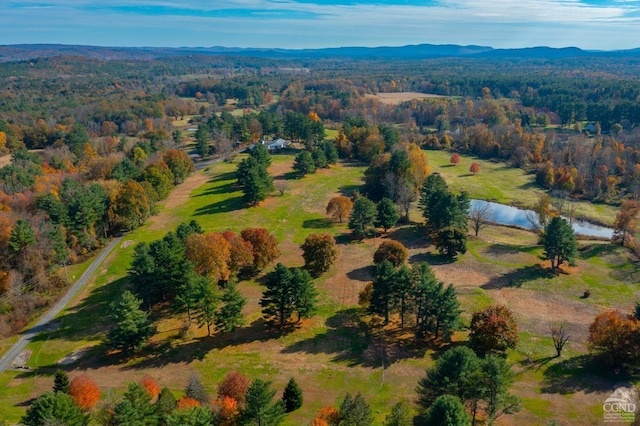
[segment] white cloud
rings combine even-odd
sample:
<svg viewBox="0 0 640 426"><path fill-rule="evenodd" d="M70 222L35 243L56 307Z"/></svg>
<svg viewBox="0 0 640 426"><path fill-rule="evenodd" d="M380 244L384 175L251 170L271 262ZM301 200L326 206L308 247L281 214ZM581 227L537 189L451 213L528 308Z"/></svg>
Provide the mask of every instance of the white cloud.
<svg viewBox="0 0 640 426"><path fill-rule="evenodd" d="M0 6L0 34L4 43L35 42L52 42L119 45L214 45L268 47L322 47L346 45L393 45L427 43L483 44L498 47L520 47L538 45L564 46L575 45L585 48L612 49L634 47L640 37L640 1L613 0L607 5L589 5L576 0L441 0L431 6L407 5L320 5L293 1L247 0L198 0L186 2L175 0L115 0L108 3L92 0L10 0ZM259 17L219 17L213 12L227 9L260 10ZM140 7L163 7L163 14L133 13ZM304 19L294 13L288 19L277 12L303 12ZM189 10L194 13L171 13L172 9ZM205 11L201 17L198 11Z"/></svg>

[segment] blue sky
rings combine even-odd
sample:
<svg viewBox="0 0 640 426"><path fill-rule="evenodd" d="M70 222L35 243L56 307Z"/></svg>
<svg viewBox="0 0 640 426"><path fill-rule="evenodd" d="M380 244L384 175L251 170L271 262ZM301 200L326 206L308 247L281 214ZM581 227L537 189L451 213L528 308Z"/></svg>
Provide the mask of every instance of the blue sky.
<svg viewBox="0 0 640 426"><path fill-rule="evenodd" d="M206 46L308 48L350 46L394 46L425 43L438 44L471 44L504 48L542 46L564 47L575 46L587 49L615 50L640 47L640 0L333 0L113 0L108 2L91 0L0 0L0 44L37 43L54 43L111 46Z"/></svg>

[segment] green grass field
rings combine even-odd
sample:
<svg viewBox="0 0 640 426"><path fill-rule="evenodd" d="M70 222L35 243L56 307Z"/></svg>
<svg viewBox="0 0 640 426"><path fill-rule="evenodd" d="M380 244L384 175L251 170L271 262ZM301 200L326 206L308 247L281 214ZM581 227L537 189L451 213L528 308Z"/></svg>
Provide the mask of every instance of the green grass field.
<svg viewBox="0 0 640 426"><path fill-rule="evenodd" d="M452 189L460 191L465 190L473 197L526 208L532 207L545 190L536 184L534 175L504 163L484 160L468 155L460 155L461 161L456 167L450 164L451 152L442 150L425 150L432 172L438 172L443 176ZM597 222L612 225L618 209L614 206L584 202L577 202L577 216L593 220ZM469 171L469 167L474 161L480 165L480 172L474 176Z"/></svg>
<svg viewBox="0 0 640 426"><path fill-rule="evenodd" d="M394 324L381 333L366 326L367 319L356 306L357 294L370 277L369 268L375 248L384 238L396 239L408 246L411 261L434 261L433 268L439 279L456 286L464 311L462 320L468 323L472 312L497 302L506 304L514 311L521 330L521 344L508 355L517 376L513 391L522 398L523 410L516 415L500 417L498 424L538 425L554 419L563 424L601 424L601 407L618 378L610 378L573 362L585 354L588 325L596 314L612 307L629 310L639 297L637 260L625 249L601 243L583 246L576 266L552 276L541 261L535 235L522 230L492 226L483 230L478 238L470 237L468 252L453 263L440 262L417 225L404 226L374 240L355 242L346 236L338 238L341 253L334 267L316 281L322 303L317 314L291 333L281 335L268 333L262 323L258 303L262 292L259 279L241 282L239 288L249 300L244 313L248 324L239 332L235 342L227 335L206 336L206 331L193 326L185 330L182 316L155 317L159 333L151 339L150 347L129 360L108 352L102 344L108 326L108 303L128 285L126 278L135 243L160 238L182 221L197 220L206 231L240 230L250 226L264 227L276 234L283 254L279 260L289 266L303 264L299 246L311 232L329 232L337 236L347 235L346 225L329 222L323 212L330 197L349 192L361 185L364 167L343 163L300 179L292 178L290 173L293 155L274 155L271 173L289 184L283 197L275 193L258 207L246 208L234 184L235 162L211 165L196 187L178 187L173 195L187 190L185 200L170 200L148 224L127 235L126 242L109 257L89 287L59 316L59 329L41 335L28 348L34 351L29 363L33 372L7 372L0 375L0 418L16 423L25 410L24 402L50 388L57 361L79 348L89 349L79 362L65 367L71 377L85 371L106 391L124 392L127 383L149 374L180 395L191 372L197 372L210 393L229 370L239 370L250 377L270 380L280 392L290 377L295 377L304 392L305 406L287 417L285 425L307 425L322 406L337 405L346 392L361 392L371 405L377 424L381 424L392 405L402 398L413 400L416 381L444 348L425 342L413 342L410 330L399 330ZM476 176L465 176L471 158L464 156L461 166L448 167L449 152L426 151L432 171L441 171L454 189L467 191L474 197L526 204L537 196L530 177L518 169L481 161L481 172ZM573 335L562 358L551 358L554 352L548 333L549 323L566 322ZM466 339L465 330L454 336L454 342ZM589 299L580 298L586 289L592 291ZM577 385L565 372L577 376Z"/></svg>

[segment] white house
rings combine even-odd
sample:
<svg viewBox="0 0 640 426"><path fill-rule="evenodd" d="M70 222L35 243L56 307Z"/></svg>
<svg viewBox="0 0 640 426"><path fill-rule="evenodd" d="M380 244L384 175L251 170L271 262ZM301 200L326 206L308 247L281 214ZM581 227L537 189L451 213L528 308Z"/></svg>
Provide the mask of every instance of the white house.
<svg viewBox="0 0 640 426"><path fill-rule="evenodd" d="M279 138L273 141L262 141L262 144L266 145L268 151L277 151L286 148L291 142L287 140L281 139L283 138Z"/></svg>

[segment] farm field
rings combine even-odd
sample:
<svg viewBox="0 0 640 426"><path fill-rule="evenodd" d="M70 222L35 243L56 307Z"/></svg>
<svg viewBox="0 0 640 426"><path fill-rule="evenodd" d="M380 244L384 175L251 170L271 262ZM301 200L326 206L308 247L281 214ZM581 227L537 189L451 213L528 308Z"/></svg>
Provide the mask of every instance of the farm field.
<svg viewBox="0 0 640 426"><path fill-rule="evenodd" d="M287 180L288 187L283 196L274 195L257 207L246 209L234 184L235 163L218 163L196 174L175 189L157 216L125 238L124 244L109 257L91 285L60 315L58 329L41 335L30 346L32 372L6 372L0 376L0 418L17 423L28 401L50 388L57 361L79 349L88 350L78 362L64 367L71 377L83 371L99 384L103 392L124 392L127 383L148 374L180 395L191 372L198 372L211 394L228 371L239 370L249 377L270 380L280 392L291 376L301 385L306 400L302 408L288 416L285 425L307 425L321 407L338 404L345 392L361 392L372 408L377 424L381 424L393 404L402 398L413 401L417 380L446 347L414 341L409 328L400 330L396 322L383 329L369 330L357 304L358 294L372 277L372 257L377 246L386 239L400 240L409 250L410 262L428 261L439 279L456 287L462 303L464 321L468 324L472 312L498 302L514 310L520 329L520 345L507 356L517 376L512 391L522 399L523 408L518 414L499 417L498 425L572 424L602 424L602 403L620 383L637 384L637 378L606 378L586 361L588 326L597 314L613 307L629 312L640 298L638 261L625 249L607 244L582 242L576 266L553 276L539 257L542 252L533 233L511 228L489 227L469 241L468 252L452 263L443 262L424 238L419 222L398 227L374 239L352 242L345 224L331 223L323 212L330 197L350 193L362 184L364 166L344 162L297 180L290 174L294 155L275 155L270 171L276 180ZM128 286L126 276L135 243L156 240L183 221L197 220L205 231L240 230L249 226L265 227L277 236L282 254L278 260L288 266L302 266L300 245L311 232L330 232L338 238L340 254L335 265L315 282L322 302L317 314L288 335L266 333L258 305L262 290L261 275L238 286L248 300L244 313L248 325L239 331L236 342L226 335L207 337L205 328L185 327L181 317L157 320L158 331L148 348L132 359L107 354L102 342L108 325L108 302ZM529 206L540 193L531 176L517 169L464 156L457 167L448 166L450 152L426 151L432 171L440 172L454 190L467 190L470 196ZM556 359L548 332L550 324L566 323L572 337L562 357ZM467 175L470 162L477 161L482 171L476 176ZM454 344L467 338L463 330L454 336ZM581 299L585 290L592 292L589 298Z"/></svg>

